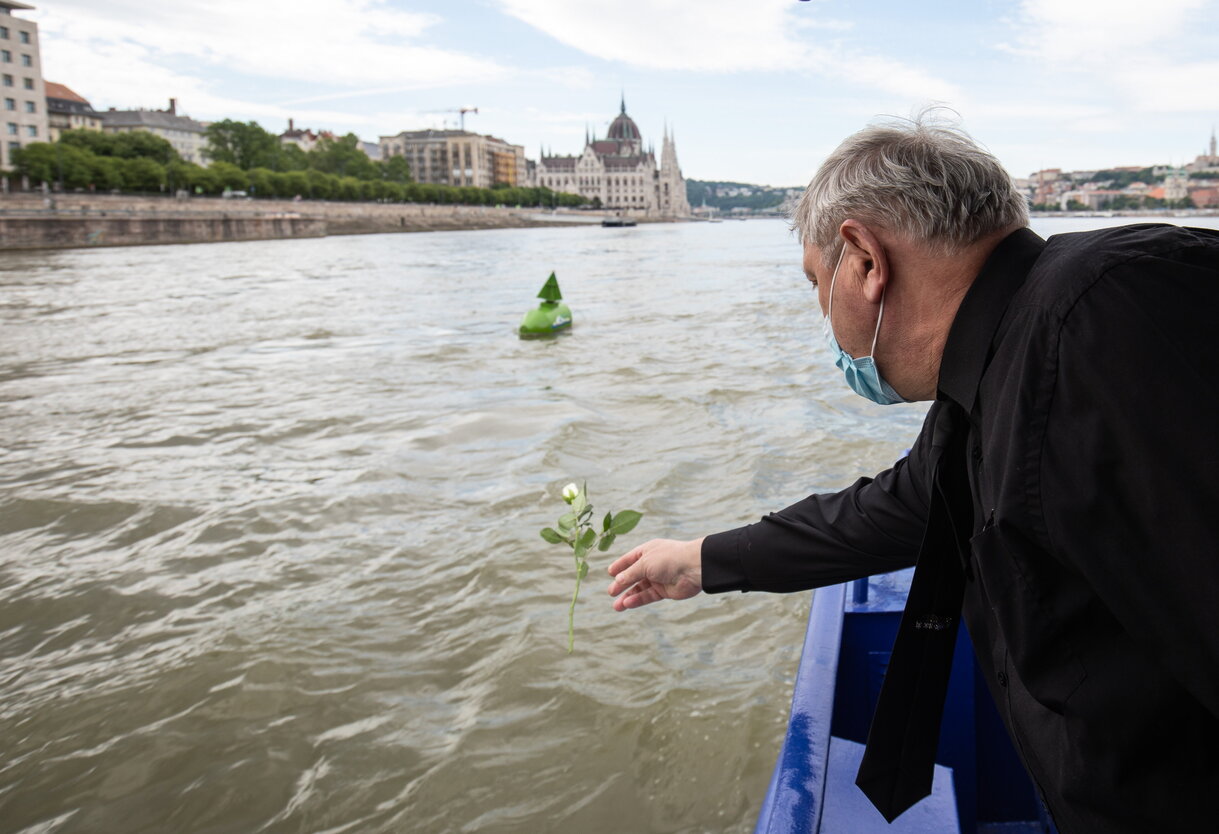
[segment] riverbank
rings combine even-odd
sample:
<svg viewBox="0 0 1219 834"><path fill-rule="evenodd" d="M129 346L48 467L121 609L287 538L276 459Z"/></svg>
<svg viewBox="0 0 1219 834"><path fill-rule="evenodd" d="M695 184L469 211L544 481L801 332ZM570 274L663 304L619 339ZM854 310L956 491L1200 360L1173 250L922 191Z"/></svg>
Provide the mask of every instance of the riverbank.
<svg viewBox="0 0 1219 834"><path fill-rule="evenodd" d="M264 200L193 197L182 199L112 195L18 193L0 196L0 250L51 248L74 248L317 237L345 235L597 224L617 213L608 211L423 204L345 203L303 200ZM655 218L633 217L638 222L663 222Z"/></svg>

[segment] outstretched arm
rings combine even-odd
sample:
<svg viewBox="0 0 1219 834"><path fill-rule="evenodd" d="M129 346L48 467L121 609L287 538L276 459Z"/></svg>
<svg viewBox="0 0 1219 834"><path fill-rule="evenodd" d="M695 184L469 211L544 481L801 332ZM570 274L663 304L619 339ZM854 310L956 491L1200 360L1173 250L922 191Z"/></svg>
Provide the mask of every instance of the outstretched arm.
<svg viewBox="0 0 1219 834"><path fill-rule="evenodd" d="M688 541L654 539L636 547L613 562L608 570L614 580L609 587L609 595L617 597L612 606L619 612L649 604L664 599L681 600L696 596L702 589L701 549L703 539Z"/></svg>

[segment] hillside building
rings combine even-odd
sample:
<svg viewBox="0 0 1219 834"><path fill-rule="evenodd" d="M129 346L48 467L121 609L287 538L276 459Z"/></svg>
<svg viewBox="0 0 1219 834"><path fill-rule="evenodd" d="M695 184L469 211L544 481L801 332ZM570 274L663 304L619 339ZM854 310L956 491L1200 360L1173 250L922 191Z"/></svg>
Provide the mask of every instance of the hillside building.
<svg viewBox="0 0 1219 834"><path fill-rule="evenodd" d="M1197 173L1219 173L1219 143L1213 128L1209 143L1207 152L1196 157L1194 161L1185 166L1187 171Z"/></svg>

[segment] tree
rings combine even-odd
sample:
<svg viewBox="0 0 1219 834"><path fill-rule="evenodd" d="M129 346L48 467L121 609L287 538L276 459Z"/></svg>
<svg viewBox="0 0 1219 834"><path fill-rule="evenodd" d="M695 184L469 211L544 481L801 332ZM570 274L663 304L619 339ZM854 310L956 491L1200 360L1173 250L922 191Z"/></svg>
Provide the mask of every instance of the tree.
<svg viewBox="0 0 1219 834"><path fill-rule="evenodd" d="M388 181L404 184L412 181L410 168L409 164L404 156L391 156L377 164L382 178Z"/></svg>
<svg viewBox="0 0 1219 834"><path fill-rule="evenodd" d="M275 179L275 172L262 167L258 167L248 171L249 189L252 195L265 198L277 195Z"/></svg>
<svg viewBox="0 0 1219 834"><path fill-rule="evenodd" d="M273 168L280 151L280 142L278 137L262 128L256 121L242 122L229 119L211 123L206 130L208 144L206 153L212 161L233 164L244 171L257 167Z"/></svg>
<svg viewBox="0 0 1219 834"><path fill-rule="evenodd" d="M114 156L114 135L95 130L76 129L61 132L58 143L73 146L99 156Z"/></svg>
<svg viewBox="0 0 1219 834"><path fill-rule="evenodd" d="M217 161L208 166L213 175L220 190L245 190L249 184L249 176L239 167L232 163Z"/></svg>
<svg viewBox="0 0 1219 834"><path fill-rule="evenodd" d="M282 195L289 197L294 197L298 196L305 197L310 197L310 183L307 174L303 171L297 170L283 174Z"/></svg>
<svg viewBox="0 0 1219 834"><path fill-rule="evenodd" d="M148 131L138 130L120 133L108 134L91 130L78 129L62 132L59 142L83 149L97 155L127 159L147 158L164 165L180 159L179 154L169 141Z"/></svg>
<svg viewBox="0 0 1219 834"><path fill-rule="evenodd" d="M169 141L152 133L142 130L113 134L113 155L125 159L144 159L153 160L163 165L181 158Z"/></svg>
<svg viewBox="0 0 1219 834"><path fill-rule="evenodd" d="M305 171L309 166L308 158L305 152L297 145L293 143L283 143L278 147L271 169L278 171Z"/></svg>
<svg viewBox="0 0 1219 834"><path fill-rule="evenodd" d="M196 185L201 184L201 173L205 170L195 163L178 160L173 162L166 166L166 173L167 179L172 185L173 191L181 190L192 191Z"/></svg>
<svg viewBox="0 0 1219 834"><path fill-rule="evenodd" d="M339 139L324 136L312 150L306 154L311 168L326 173L354 177L358 179L378 179L379 173L374 163L360 147L360 141L355 134L350 133Z"/></svg>
<svg viewBox="0 0 1219 834"><path fill-rule="evenodd" d="M136 191L157 191L165 184L165 167L152 159L145 157L122 159L120 168L125 185L130 189Z"/></svg>
<svg viewBox="0 0 1219 834"><path fill-rule="evenodd" d="M122 165L120 161L114 157L91 155L90 154L90 183L96 190L107 191L123 188L124 184Z"/></svg>

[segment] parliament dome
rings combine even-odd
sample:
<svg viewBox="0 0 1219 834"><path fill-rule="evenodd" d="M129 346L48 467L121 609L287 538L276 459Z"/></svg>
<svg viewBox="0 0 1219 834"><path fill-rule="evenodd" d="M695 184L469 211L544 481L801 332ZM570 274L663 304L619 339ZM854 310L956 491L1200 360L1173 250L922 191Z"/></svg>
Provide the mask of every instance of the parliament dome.
<svg viewBox="0 0 1219 834"><path fill-rule="evenodd" d="M606 139L637 141L641 141L641 134L637 125L626 113L623 100L620 113L613 121L609 127Z"/></svg>

